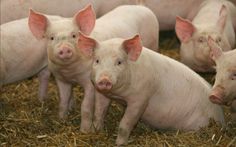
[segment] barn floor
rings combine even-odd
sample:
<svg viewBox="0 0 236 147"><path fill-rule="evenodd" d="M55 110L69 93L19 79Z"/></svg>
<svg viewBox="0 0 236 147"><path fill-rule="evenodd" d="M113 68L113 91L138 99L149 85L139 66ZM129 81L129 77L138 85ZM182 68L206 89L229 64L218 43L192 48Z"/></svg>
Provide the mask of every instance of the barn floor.
<svg viewBox="0 0 236 147"><path fill-rule="evenodd" d="M111 106L105 122L105 130L103 133L83 134L79 132L80 124L80 106L83 95L83 91L79 86L74 89L74 94L76 99L77 107L74 111L70 112L69 116L67 121L62 121L57 118L58 106L58 92L53 79L51 77L48 98L42 105L37 98L38 86L38 82L36 77L34 77L24 81L4 86L0 90L0 146L6 147L11 146L91 146L114 146L118 125L124 111L123 107L115 102ZM231 122L229 109L224 107L227 123L227 129L219 127L212 121L208 127L203 128L197 132L165 131L155 130L151 129L140 121L137 126L133 131L129 139L129 146L156 146L164 147L179 146L184 147L203 146L207 147L211 146L236 147L236 123ZM161 53L172 57L178 60L179 58L178 52L179 44L173 32L162 32L160 43ZM208 74L203 75L209 82L213 83L213 75Z"/></svg>

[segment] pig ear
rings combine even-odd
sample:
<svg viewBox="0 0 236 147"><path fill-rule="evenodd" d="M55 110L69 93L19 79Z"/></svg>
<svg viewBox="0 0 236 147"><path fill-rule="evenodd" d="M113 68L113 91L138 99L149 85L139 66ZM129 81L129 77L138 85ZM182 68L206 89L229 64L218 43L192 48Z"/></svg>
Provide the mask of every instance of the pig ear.
<svg viewBox="0 0 236 147"><path fill-rule="evenodd" d="M212 38L212 37L209 36L208 39L208 44L210 48L210 56L213 60L217 60L222 54L223 53L222 50L216 43Z"/></svg>
<svg viewBox="0 0 236 147"><path fill-rule="evenodd" d="M219 18L217 22L217 24L220 30L220 32L223 32L225 27L227 16L227 9L225 5L222 5L221 9L219 13Z"/></svg>
<svg viewBox="0 0 236 147"><path fill-rule="evenodd" d="M31 9L30 8L30 12L28 20L28 25L31 31L36 38L41 39L43 38L46 32L48 20L44 15L37 13Z"/></svg>
<svg viewBox="0 0 236 147"><path fill-rule="evenodd" d="M79 27L80 31L86 35L89 35L92 31L95 25L96 17L95 13L91 4L89 5L83 9L78 12L74 17L74 20L75 24Z"/></svg>
<svg viewBox="0 0 236 147"><path fill-rule="evenodd" d="M123 46L125 51L128 55L128 58L132 61L136 61L140 55L142 50L142 44L141 39L139 35L134 36L133 38L126 40L123 42Z"/></svg>
<svg viewBox="0 0 236 147"><path fill-rule="evenodd" d="M176 18L176 23L175 27L176 33L181 42L187 42L192 36L196 29L193 24L189 21L178 16Z"/></svg>
<svg viewBox="0 0 236 147"><path fill-rule="evenodd" d="M88 37L81 33L79 33L78 42L78 47L84 55L91 57L93 53L94 49L97 45L97 44L96 40L92 39L93 38Z"/></svg>

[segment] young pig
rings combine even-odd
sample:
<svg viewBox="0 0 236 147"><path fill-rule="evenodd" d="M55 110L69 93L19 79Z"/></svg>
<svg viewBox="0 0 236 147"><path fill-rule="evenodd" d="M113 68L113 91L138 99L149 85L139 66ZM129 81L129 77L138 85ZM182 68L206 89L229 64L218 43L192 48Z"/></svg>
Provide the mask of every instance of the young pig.
<svg viewBox="0 0 236 147"><path fill-rule="evenodd" d="M73 101L71 92L72 90L72 84L79 84L84 88L85 92L84 98L81 107L81 132L87 132L91 131L94 102L94 88L90 80L90 72L92 61L93 60L83 55L77 47L78 32L80 31L88 35L91 33L91 35L99 40L104 40L115 37L128 37L137 33L140 33L146 46L148 46L154 50L157 50L158 46L158 23L156 17L148 8L141 6L122 6L115 9L104 16L97 20L96 25L93 32L92 32L95 22L95 15L91 5L76 14L73 18L65 18L55 22L50 22L44 15L31 11L29 19L29 25L33 34L40 39L45 36L48 40L48 66L56 78L57 84L59 88L60 97L59 116L61 118L65 118L68 110L71 106Z"/></svg>
<svg viewBox="0 0 236 147"><path fill-rule="evenodd" d="M209 37L208 42L209 45L211 50L211 58L215 61L216 65L216 74L215 81L210 97L209 97L212 102L218 104L225 104L229 105L232 103L232 111L235 113L231 116L235 117L234 119L236 120L236 72L236 49L227 52L223 52L221 48L217 45L211 37ZM234 100L233 104L232 102L233 100Z"/></svg>
<svg viewBox="0 0 236 147"><path fill-rule="evenodd" d="M232 19L235 20L236 8L231 2L223 0L207 0L202 4L200 9L198 13L195 17L192 22L186 20L179 17L176 18L176 33L181 42L181 49L180 51L181 61L196 71L201 72L210 72L214 71L212 67L213 61L209 57L209 47L207 41L208 36L210 36L226 51L230 50L234 47L235 43L235 33L233 27L233 23Z"/></svg>
<svg viewBox="0 0 236 147"><path fill-rule="evenodd" d="M6 84L12 83L21 80L25 79L39 73L40 88L39 97L41 101L46 95L46 91L48 83L49 73L46 68L47 64L46 41L46 39L38 40L33 36L28 27L28 19L21 19L7 23L0 26L1 37L0 58L0 86ZM52 22L61 18L58 16L47 16Z"/></svg>
<svg viewBox="0 0 236 147"><path fill-rule="evenodd" d="M81 50L88 58L93 56L94 60L92 70L91 78L95 87L103 94L97 94L95 102L95 115L94 124L96 129L101 129L103 125L103 121L108 106L110 102L110 98L123 100L127 103L127 107L120 123L116 143L118 145L126 144L130 133L140 117L146 122L155 128L164 129L197 130L208 125L210 117L212 118L217 122L224 124L224 118L221 107L212 103L211 103L208 98L210 91L210 86L205 80L187 67L180 63L170 58L154 52L142 46L140 36L136 35L135 37L126 40L117 38L105 41L100 43L91 38L81 35L79 35L78 45Z"/></svg>

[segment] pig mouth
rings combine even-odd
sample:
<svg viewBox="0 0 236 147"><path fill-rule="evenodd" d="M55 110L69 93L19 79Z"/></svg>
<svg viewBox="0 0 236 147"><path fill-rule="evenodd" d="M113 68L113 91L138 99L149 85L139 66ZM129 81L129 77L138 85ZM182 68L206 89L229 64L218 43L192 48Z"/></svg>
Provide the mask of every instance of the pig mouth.
<svg viewBox="0 0 236 147"><path fill-rule="evenodd" d="M236 98L231 100L223 100L223 99L218 97L214 95L211 95L209 98L211 102L219 105L231 106L234 100L236 100Z"/></svg>
<svg viewBox="0 0 236 147"><path fill-rule="evenodd" d="M216 104L223 105L224 103L222 99L214 95L211 95L209 98L211 102Z"/></svg>
<svg viewBox="0 0 236 147"><path fill-rule="evenodd" d="M107 94L110 93L110 90L106 89L102 89L97 86L95 86L96 90L101 93Z"/></svg>

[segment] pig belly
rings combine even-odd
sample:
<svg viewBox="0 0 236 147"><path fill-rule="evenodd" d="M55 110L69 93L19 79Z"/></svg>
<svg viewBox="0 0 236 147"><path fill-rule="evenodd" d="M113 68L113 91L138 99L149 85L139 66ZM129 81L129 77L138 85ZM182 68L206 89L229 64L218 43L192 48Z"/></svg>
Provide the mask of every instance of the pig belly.
<svg viewBox="0 0 236 147"><path fill-rule="evenodd" d="M196 108L193 106L189 106L184 109L182 108L187 105L183 103L182 104L178 106L175 101L169 102L165 101L163 102L159 102L157 98L151 98L147 107L142 117L142 120L148 124L155 128L166 130L176 130L178 129L186 131L191 130L198 130L199 128L207 125L209 120L208 117L203 116L207 116L197 109L190 109L192 108Z"/></svg>

